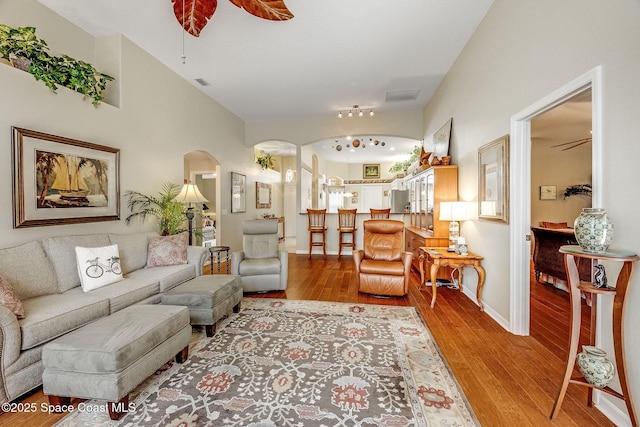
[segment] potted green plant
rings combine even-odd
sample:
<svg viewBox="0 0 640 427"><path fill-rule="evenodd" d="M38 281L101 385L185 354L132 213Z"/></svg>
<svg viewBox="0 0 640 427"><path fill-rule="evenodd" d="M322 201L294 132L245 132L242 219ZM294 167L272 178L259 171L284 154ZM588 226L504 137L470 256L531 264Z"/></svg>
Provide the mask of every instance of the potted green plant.
<svg viewBox="0 0 640 427"><path fill-rule="evenodd" d="M260 165L262 169L265 169L272 168L274 164L274 160L271 154L261 152L261 155L256 157L256 163Z"/></svg>
<svg viewBox="0 0 640 427"><path fill-rule="evenodd" d="M179 194L181 187L175 183L165 182L157 196L150 196L134 191L128 191L124 194L128 199L128 206L132 213L125 219L126 225L138 217L142 222L148 217L154 217L158 224L162 235L171 235L178 234L185 231L184 225L186 218L186 209L183 204L175 201L175 197Z"/></svg>
<svg viewBox="0 0 640 427"><path fill-rule="evenodd" d="M12 28L6 25L0 24L0 55L5 59L10 61L15 66L31 73L36 79L41 81L55 93L58 85L66 87L91 98L95 107L103 100L102 94L108 82L114 80L111 76L99 72L90 64L73 58L67 55L53 56L48 53L48 47L46 42L36 36L34 27L26 27Z"/></svg>

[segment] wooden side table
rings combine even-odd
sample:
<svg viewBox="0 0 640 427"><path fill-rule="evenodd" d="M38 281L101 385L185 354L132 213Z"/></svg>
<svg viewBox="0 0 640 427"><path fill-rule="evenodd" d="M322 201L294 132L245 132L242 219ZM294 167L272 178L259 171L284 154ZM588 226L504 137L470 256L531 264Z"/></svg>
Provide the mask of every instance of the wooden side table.
<svg viewBox="0 0 640 427"><path fill-rule="evenodd" d="M471 266L478 272L478 282L476 296L481 311L484 311L484 307L481 301L481 293L485 278L485 269L479 264L483 257L470 252L465 255L460 255L453 252L448 252L446 247L419 247L420 251L419 262L421 278L419 289L425 284L425 264L431 264L430 271L430 278L432 286L432 294L431 309L435 304L437 293L437 274L440 266L449 266L458 269L459 274L458 279L460 290L461 292L463 288L462 268L465 266Z"/></svg>
<svg viewBox="0 0 640 427"><path fill-rule="evenodd" d="M592 393L594 388L615 396L625 401L633 427L638 427L638 422L634 410L633 403L627 381L625 362L623 325L625 296L632 274L635 262L640 258L636 254L613 251L600 254L585 252L578 246L574 245L560 246L560 252L564 254L570 293L571 307L571 322L569 347L565 374L555 403L550 416L552 420L558 415L569 384L577 384L589 387L588 398L588 407L593 405ZM614 295L612 320L613 332L613 340L617 372L621 387L622 393L617 392L609 387L601 388L591 384L581 377L572 378L579 342L581 319L581 292L586 292L594 295L601 294ZM618 275L615 288L597 288L590 282L580 281L577 263L580 258L584 258L597 261L604 260L622 262L622 268ZM595 346L595 338L598 298L592 298L590 344Z"/></svg>

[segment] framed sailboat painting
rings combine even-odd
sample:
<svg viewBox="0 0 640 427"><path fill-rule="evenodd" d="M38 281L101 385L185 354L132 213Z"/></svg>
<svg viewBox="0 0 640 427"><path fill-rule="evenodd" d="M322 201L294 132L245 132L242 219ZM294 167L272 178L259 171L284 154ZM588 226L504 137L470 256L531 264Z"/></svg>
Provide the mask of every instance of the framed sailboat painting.
<svg viewBox="0 0 640 427"><path fill-rule="evenodd" d="M109 147L21 128L12 127L13 145L13 188L14 228L120 220L119 163L119 149Z"/></svg>

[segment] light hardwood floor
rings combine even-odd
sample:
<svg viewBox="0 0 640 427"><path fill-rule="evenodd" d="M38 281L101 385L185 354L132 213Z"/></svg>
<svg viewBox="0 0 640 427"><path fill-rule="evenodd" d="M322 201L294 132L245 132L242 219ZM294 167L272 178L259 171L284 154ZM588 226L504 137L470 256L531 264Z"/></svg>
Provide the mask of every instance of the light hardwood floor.
<svg viewBox="0 0 640 427"><path fill-rule="evenodd" d="M381 298L359 293L355 282L353 261L350 256L329 256L324 261L321 255L315 255L309 260L306 255L289 254L289 285L286 291L247 295L248 297L351 302L371 304L408 305L416 307L425 322L483 426L580 426L614 426L598 409L586 407L586 387L570 386L559 416L555 421L549 421L549 416L563 375L569 331L569 298L567 293L532 281L531 337L515 336L507 332L459 291L439 288L435 309L430 309L431 290L426 288L418 291L419 275L414 269L412 274L410 292L405 298ZM0 414L0 425L23 426L49 426L63 416L37 412L33 414ZM20 400L39 404L48 402L40 389ZM582 325L588 325L588 307L584 306ZM582 342L586 342L589 330L582 330ZM491 277L487 277L485 289L492 286Z"/></svg>

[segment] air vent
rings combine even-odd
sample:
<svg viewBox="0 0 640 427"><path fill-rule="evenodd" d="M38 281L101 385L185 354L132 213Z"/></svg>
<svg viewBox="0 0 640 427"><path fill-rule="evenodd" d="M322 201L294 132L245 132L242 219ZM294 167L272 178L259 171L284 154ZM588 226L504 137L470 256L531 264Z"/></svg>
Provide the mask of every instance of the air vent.
<svg viewBox="0 0 640 427"><path fill-rule="evenodd" d="M420 92L420 90L406 90L402 91L395 91L386 93L386 102L408 101L417 99Z"/></svg>
<svg viewBox="0 0 640 427"><path fill-rule="evenodd" d="M202 86L209 86L210 84L205 80L201 78L197 78L194 80Z"/></svg>

